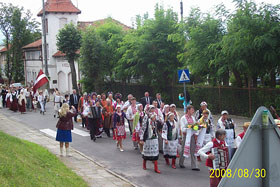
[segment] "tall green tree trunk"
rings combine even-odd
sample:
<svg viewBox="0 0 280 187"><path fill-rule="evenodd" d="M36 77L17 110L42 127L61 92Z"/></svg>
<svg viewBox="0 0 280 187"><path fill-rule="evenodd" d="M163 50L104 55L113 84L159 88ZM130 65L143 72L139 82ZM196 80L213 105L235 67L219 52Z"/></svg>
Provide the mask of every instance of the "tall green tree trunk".
<svg viewBox="0 0 280 187"><path fill-rule="evenodd" d="M240 73L236 70L234 68L233 73L234 74L237 84L238 87L243 87L242 81Z"/></svg>
<svg viewBox="0 0 280 187"><path fill-rule="evenodd" d="M257 88L257 76L255 74L252 78L253 86L253 88Z"/></svg>
<svg viewBox="0 0 280 187"><path fill-rule="evenodd" d="M72 82L73 90L74 88L77 92L78 94L79 92L77 84L77 79L75 67L74 61L74 57L73 59L69 59L69 61L71 72L72 78Z"/></svg>
<svg viewBox="0 0 280 187"><path fill-rule="evenodd" d="M276 74L274 69L270 71L270 86L271 88L275 88L276 86Z"/></svg>
<svg viewBox="0 0 280 187"><path fill-rule="evenodd" d="M6 55L6 59L7 59L6 63L7 69L6 67L6 72L5 72L8 79L9 86L11 83L12 77L11 72L10 55L9 42L9 38L10 37L6 36L6 50L7 48Z"/></svg>
<svg viewBox="0 0 280 187"><path fill-rule="evenodd" d="M228 70L224 73L223 78L223 86L229 86L229 71Z"/></svg>

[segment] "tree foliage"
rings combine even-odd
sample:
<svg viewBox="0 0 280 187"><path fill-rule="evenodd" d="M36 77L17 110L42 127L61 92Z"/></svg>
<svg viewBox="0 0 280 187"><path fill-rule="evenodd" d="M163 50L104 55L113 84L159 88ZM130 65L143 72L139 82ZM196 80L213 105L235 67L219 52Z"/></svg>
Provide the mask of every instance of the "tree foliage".
<svg viewBox="0 0 280 187"><path fill-rule="evenodd" d="M65 53L65 55L68 60L70 66L72 78L72 82L73 88L74 89L78 90L77 82L77 78L75 64L75 60L79 55L78 50L80 49L81 45L81 33L76 26L71 23L70 23L60 30L57 36L57 44L58 50L59 50L64 53Z"/></svg>
<svg viewBox="0 0 280 187"><path fill-rule="evenodd" d="M22 57L22 47L40 38L40 30L38 29L39 23L32 18L32 14L29 10L25 11L23 7L18 7L11 4L0 3L0 29L5 37L5 45L7 49L6 55L6 59L5 74L8 78L10 84L12 78L16 82L20 82L24 80L24 65Z"/></svg>
<svg viewBox="0 0 280 187"><path fill-rule="evenodd" d="M231 84L238 87L257 86L257 79L268 80L270 86L275 88L275 78L280 68L280 52L279 5L274 6L266 4L257 5L256 3L246 0L235 0L236 6L234 11L229 11L223 4L217 5L214 13L202 13L199 8L193 8L187 17L179 23L177 13L170 9L164 9L163 6L156 5L153 19L147 13L143 16L137 15L135 22L135 29L126 32L112 20L102 25L88 28L84 31L81 52L81 62L84 83L87 90L98 90L104 81L128 83L133 82L143 83L154 88L154 91L159 91L167 100L170 96L170 86L177 83L177 69L190 68L192 83L227 86Z"/></svg>

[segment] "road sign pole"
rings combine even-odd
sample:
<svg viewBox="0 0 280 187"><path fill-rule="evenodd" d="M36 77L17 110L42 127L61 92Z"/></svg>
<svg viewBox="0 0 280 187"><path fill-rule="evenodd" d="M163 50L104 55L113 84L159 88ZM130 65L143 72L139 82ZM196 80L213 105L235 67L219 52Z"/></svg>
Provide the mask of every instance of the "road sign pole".
<svg viewBox="0 0 280 187"><path fill-rule="evenodd" d="M187 101L186 92L186 85L184 81L184 97L186 105L187 105Z"/></svg>

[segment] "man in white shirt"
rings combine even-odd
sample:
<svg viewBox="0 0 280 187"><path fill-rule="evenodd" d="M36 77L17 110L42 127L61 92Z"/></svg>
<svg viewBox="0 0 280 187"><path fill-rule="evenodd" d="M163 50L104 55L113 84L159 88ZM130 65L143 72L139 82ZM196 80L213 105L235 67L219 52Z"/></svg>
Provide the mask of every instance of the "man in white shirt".
<svg viewBox="0 0 280 187"><path fill-rule="evenodd" d="M134 95L130 94L127 96L128 100L124 103L122 110L126 111L131 104L131 99L132 101L133 96Z"/></svg>
<svg viewBox="0 0 280 187"><path fill-rule="evenodd" d="M128 121L130 132L131 137L133 133L133 131L135 129L131 129L133 128L133 123L134 115L135 115L137 111L136 102L136 98L133 97L131 100L131 104L128 108L126 112L126 117L128 120ZM135 142L134 145L135 149L137 149L137 145Z"/></svg>
<svg viewBox="0 0 280 187"><path fill-rule="evenodd" d="M196 123L194 116L193 117L194 112L194 108L192 105L188 105L186 109L186 115L182 116L182 117L180 121L181 126L181 130L183 135L182 144L181 142L182 149L180 155L180 157L179 164L181 168L185 168L184 163L185 156L184 158L185 150L185 145L187 137L187 133L188 125L192 125ZM188 151L191 158L191 166L192 170L196 171L200 171L199 167L198 169L195 153L196 145L196 138L194 133L191 137L189 146L189 150L186 151Z"/></svg>

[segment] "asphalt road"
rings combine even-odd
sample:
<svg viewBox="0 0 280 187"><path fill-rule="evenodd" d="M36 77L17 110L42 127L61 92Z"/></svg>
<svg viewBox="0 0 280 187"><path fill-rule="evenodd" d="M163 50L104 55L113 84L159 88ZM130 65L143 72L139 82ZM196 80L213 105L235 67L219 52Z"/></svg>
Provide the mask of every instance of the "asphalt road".
<svg viewBox="0 0 280 187"><path fill-rule="evenodd" d="M147 162L147 170L142 170L142 157L138 150L134 150L131 138L127 132L127 137L124 141L124 152L120 152L116 147L116 142L111 138L107 138L104 133L102 138L98 138L96 142L91 141L89 136L82 136L76 133L72 133L73 142L69 145L102 164L107 168L117 173L131 181L138 186L162 186L160 187L177 186L202 187L209 186L209 171L205 165L205 161L199 162L198 165L201 171L192 171L190 167L190 159L185 159L185 164L186 168L182 169L178 167L178 158L176 162L177 169L173 169L169 166L166 165L162 155L160 155L159 164L159 169L162 173L157 175L153 170L153 166L151 162ZM45 115L40 115L39 112L28 112L25 114L15 113L6 109L0 109L0 112L12 119L25 124L30 127L40 130L45 129L51 129L52 132L56 131L56 126L57 120L53 116L53 107L52 103L48 103L46 109L47 111ZM81 127L79 123L74 123L74 128L81 130L87 135L88 131Z"/></svg>

